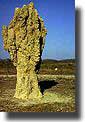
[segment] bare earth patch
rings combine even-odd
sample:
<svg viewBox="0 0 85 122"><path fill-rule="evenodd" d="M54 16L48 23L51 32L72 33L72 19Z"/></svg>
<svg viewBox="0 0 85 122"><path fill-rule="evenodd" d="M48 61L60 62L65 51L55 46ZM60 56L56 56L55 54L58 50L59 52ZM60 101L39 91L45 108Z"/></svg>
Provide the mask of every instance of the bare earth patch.
<svg viewBox="0 0 85 122"><path fill-rule="evenodd" d="M39 85L43 94L43 98L40 100L39 101L35 100L28 100L26 101L20 100L13 98L15 91L16 77L0 77L0 111L15 112L73 112L77 111L75 109L75 77L68 77L70 76L64 77L66 76L60 77L55 75L53 76L50 75L46 77L46 74L45 76L41 75L40 77L39 75Z"/></svg>

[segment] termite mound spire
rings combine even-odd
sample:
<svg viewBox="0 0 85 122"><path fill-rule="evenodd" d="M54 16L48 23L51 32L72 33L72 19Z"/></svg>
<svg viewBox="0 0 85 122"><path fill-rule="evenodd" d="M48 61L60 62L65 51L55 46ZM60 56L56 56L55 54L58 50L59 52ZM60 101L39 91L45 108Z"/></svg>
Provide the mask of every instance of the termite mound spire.
<svg viewBox="0 0 85 122"><path fill-rule="evenodd" d="M42 94L40 91L38 84L37 72L38 72L40 65L42 52L45 44L45 37L47 33L47 31L44 25L44 23L42 19L38 14L37 10L34 7L34 5L32 1L29 5L23 5L23 7L21 8L16 8L15 11L14 16L10 23L8 27L4 26L2 28L2 33L4 45L4 49L8 51L10 55L10 57L13 62L14 66L16 66L17 70L17 80L15 93L14 97L21 99L38 99L42 98Z"/></svg>

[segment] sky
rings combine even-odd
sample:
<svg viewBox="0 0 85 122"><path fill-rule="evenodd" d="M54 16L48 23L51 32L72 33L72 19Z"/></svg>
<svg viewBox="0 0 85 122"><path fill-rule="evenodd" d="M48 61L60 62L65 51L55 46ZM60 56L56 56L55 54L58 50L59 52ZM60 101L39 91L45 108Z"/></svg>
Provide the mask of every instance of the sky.
<svg viewBox="0 0 85 122"><path fill-rule="evenodd" d="M75 58L75 0L0 0L0 58L10 58L10 57L7 51L4 50L3 45L3 41L1 33L3 24L4 25L8 25L11 20L13 17L15 8L17 7L21 7L25 4L29 4L31 1L34 2L34 5L38 12L41 17L43 18L45 26L47 30L46 40L44 49L42 55L42 59L54 59L58 60L67 59Z"/></svg>

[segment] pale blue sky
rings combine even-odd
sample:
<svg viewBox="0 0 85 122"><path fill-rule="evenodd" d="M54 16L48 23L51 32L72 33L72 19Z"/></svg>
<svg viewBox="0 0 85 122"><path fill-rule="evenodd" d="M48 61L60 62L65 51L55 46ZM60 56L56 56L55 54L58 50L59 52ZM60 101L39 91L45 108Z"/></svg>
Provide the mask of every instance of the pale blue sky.
<svg viewBox="0 0 85 122"><path fill-rule="evenodd" d="M8 52L4 51L3 47L3 43L2 39L1 32L2 25L8 25L14 14L14 11L15 7L22 7L24 3L25 4L29 4L30 1L33 1L36 9L38 10L39 14L43 19L46 27L48 31L46 38L45 48L44 49L42 57L44 59L68 59L75 58L75 0L0 0L0 54L0 58L9 58L9 56Z"/></svg>

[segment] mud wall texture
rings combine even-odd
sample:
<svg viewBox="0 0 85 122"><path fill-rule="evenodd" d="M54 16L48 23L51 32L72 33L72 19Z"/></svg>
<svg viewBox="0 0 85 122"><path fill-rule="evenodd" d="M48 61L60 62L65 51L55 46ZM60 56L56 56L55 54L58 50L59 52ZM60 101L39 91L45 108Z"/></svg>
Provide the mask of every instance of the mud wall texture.
<svg viewBox="0 0 85 122"><path fill-rule="evenodd" d="M34 8L34 4L32 2L28 5L25 5L21 8L16 8L15 11L14 16L10 23L8 27L4 26L2 28L2 33L4 45L4 49L8 51L10 55L10 57L13 62L14 66L16 66L17 70L17 80L15 93L14 97L21 99L38 99L42 98L42 95L39 88L38 83L37 73L38 73L41 61L41 57L42 53L45 43L45 37L47 33L47 31L44 25L44 23L42 19L38 14L37 10Z"/></svg>

